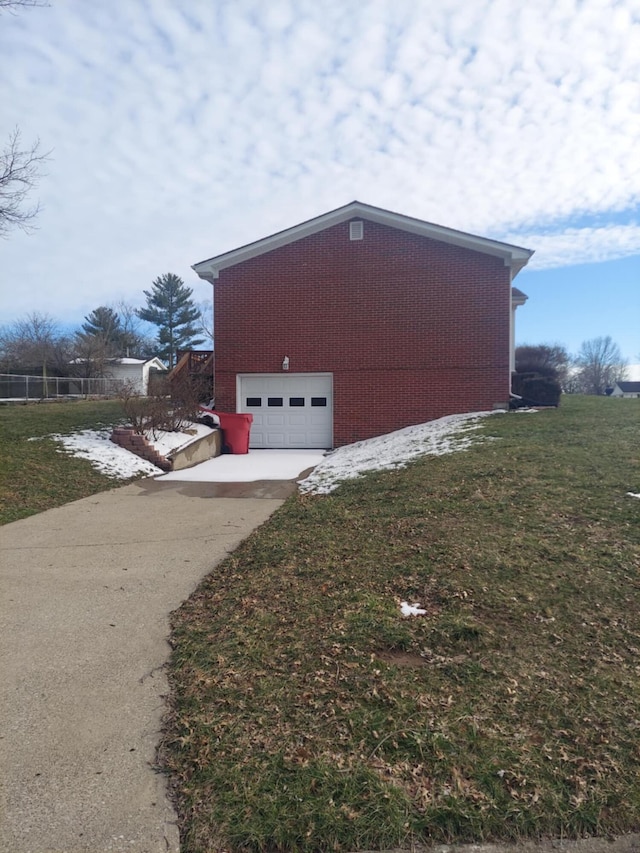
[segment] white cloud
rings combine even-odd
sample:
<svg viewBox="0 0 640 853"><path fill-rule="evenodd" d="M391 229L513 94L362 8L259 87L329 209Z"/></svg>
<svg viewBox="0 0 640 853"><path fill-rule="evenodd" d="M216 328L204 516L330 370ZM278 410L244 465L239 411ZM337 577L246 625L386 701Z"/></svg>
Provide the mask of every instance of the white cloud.
<svg viewBox="0 0 640 853"><path fill-rule="evenodd" d="M209 292L190 272L190 264L357 199L435 222L488 235L523 234L540 267L640 253L640 233L637 221L640 187L636 148L640 133L640 7L636 0L542 0L532 5L513 0L447 0L433 5L374 0L364 5L333 1L211 2L196 0L183 8L158 0L138 4L117 0L107 5L68 1L2 18L0 45L5 70L0 88L0 130L19 124L26 138L38 136L54 155L39 190L43 207L38 232L27 239L16 233L1 247L6 284L20 282L10 296L14 315L37 306L60 317L62 309L77 314L124 296L136 302L156 276L170 269L180 275L205 299ZM598 217L599 227L585 228L576 218Z"/></svg>
<svg viewBox="0 0 640 853"><path fill-rule="evenodd" d="M536 247L534 255L527 269L544 269L588 263L597 263L636 254L640 251L640 225L612 226L597 228L568 228L558 233L526 233L510 234L503 238L507 242L526 247Z"/></svg>

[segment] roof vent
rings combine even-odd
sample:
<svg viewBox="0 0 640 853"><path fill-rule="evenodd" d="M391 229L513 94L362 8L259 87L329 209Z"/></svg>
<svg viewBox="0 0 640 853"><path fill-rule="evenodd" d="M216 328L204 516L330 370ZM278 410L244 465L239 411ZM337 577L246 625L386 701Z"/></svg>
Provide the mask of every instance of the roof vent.
<svg viewBox="0 0 640 853"><path fill-rule="evenodd" d="M349 222L350 230L350 241L363 240L363 221L359 220Z"/></svg>

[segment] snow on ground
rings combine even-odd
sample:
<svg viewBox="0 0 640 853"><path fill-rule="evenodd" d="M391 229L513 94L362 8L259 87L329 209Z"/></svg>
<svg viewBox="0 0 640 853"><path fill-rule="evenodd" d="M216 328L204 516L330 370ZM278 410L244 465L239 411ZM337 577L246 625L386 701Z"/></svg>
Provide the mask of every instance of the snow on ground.
<svg viewBox="0 0 640 853"><path fill-rule="evenodd" d="M246 454L227 454L213 458L193 467L168 473L157 479L164 481L221 482L251 482L263 480L294 480L303 472L316 466L325 456L325 450L265 450L255 449Z"/></svg>
<svg viewBox="0 0 640 853"><path fill-rule="evenodd" d="M640 500L640 493L627 492L627 495L635 498L639 498Z"/></svg>
<svg viewBox="0 0 640 853"><path fill-rule="evenodd" d="M191 468L165 474L155 466L109 441L110 430L87 430L69 435L54 435L49 437L61 443L66 451L89 460L101 472L118 479L128 479L141 475L159 476L161 480L201 482L248 482L262 480L295 480L303 471L313 468L313 472L298 485L302 493L327 494L336 489L341 482L358 477L367 471L403 468L411 459L424 455L440 455L465 450L479 439L470 434L480 426L481 419L496 412L480 412L471 414L453 415L339 448L327 454L322 450L252 450L248 454L219 456ZM210 431L206 426L193 424L193 434L177 433L159 433L147 436L159 452L164 455L195 440Z"/></svg>
<svg viewBox="0 0 640 853"><path fill-rule="evenodd" d="M340 482L355 478L368 471L402 468L410 460L421 455L440 455L465 450L475 441L469 433L479 428L481 419L497 412L480 412L468 414L451 415L424 424L408 427L388 434L341 447L329 454L299 486L301 493L327 494L336 489Z"/></svg>
<svg viewBox="0 0 640 853"><path fill-rule="evenodd" d="M155 475L164 473L158 467L110 441L111 429L106 430L85 430L67 435L51 435L50 438L62 444L65 450L73 455L89 460L94 467L102 473L117 479L128 479L141 475ZM146 437L162 455L166 455L173 450L186 445L210 432L209 428L200 424L193 424L189 426L190 433L158 431L154 434L146 433Z"/></svg>
<svg viewBox="0 0 640 853"><path fill-rule="evenodd" d="M64 449L72 455L89 460L94 468L108 476L119 479L129 479L136 476L162 473L161 469L110 441L112 429L98 431L94 430L85 430L68 435L52 435L48 437L62 444Z"/></svg>
<svg viewBox="0 0 640 853"><path fill-rule="evenodd" d="M155 433L147 432L145 434L148 440L161 455L166 456L171 452L187 445L198 439L203 437L211 433L211 429L207 426L197 423L193 423L188 425L185 432L174 432L156 431Z"/></svg>
<svg viewBox="0 0 640 853"><path fill-rule="evenodd" d="M424 615L426 614L426 610L420 607L419 603L415 603L411 605L406 601L402 601L400 605L401 611L402 616L407 617L411 616Z"/></svg>

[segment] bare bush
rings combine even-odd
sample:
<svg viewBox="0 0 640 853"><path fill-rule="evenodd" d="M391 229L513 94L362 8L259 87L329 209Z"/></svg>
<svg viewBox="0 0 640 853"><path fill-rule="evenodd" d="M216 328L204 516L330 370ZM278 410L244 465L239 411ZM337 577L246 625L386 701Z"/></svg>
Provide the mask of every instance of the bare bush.
<svg viewBox="0 0 640 853"><path fill-rule="evenodd" d="M180 374L168 381L170 386L170 395L173 411L173 415L177 422L192 422L197 419L199 405L208 395L210 385L208 377L202 376L188 376L184 374Z"/></svg>
<svg viewBox="0 0 640 853"><path fill-rule="evenodd" d="M179 432L190 426L197 418L198 406L203 398L204 385L200 380L187 377L177 377L171 381L165 378L163 382L158 382L152 395L144 397L137 393L131 385L125 385L118 395L126 418L135 431L140 434L150 433L156 439L160 432Z"/></svg>
<svg viewBox="0 0 640 853"><path fill-rule="evenodd" d="M150 414L149 408L147 404L149 399L141 396L131 383L126 383L121 387L118 398L129 425L139 434L143 434L146 430Z"/></svg>

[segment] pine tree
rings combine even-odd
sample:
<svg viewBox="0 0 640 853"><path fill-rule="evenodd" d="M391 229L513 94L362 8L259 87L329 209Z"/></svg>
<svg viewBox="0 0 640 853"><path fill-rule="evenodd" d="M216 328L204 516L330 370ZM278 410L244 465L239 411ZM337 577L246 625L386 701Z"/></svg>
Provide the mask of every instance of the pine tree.
<svg viewBox="0 0 640 853"><path fill-rule="evenodd" d="M86 316L81 328L76 331L74 340L75 370L87 377L98 376L104 376L109 360L127 354L120 319L116 311L106 306L99 306Z"/></svg>
<svg viewBox="0 0 640 853"><path fill-rule="evenodd" d="M147 302L147 308L138 309L137 313L140 319L158 326L157 340L159 345L159 354L168 362L170 370L176 364L176 352L180 349L188 349L200 345L204 341L195 337L199 331L195 324L199 317L199 312L192 300L193 291L175 274L167 273L155 280L150 291L144 291Z"/></svg>
<svg viewBox="0 0 640 853"><path fill-rule="evenodd" d="M85 317L85 321L76 333L76 344L79 356L86 359L101 360L130 356L136 358L145 347L146 343L143 337L136 333L128 316L124 322L118 311L108 306L100 306ZM125 310L134 311L127 306L123 305Z"/></svg>
<svg viewBox="0 0 640 853"><path fill-rule="evenodd" d="M106 306L100 306L85 317L85 321L78 332L78 336L84 340L91 339L99 339L110 348L117 350L120 347L122 332L121 322L118 313L111 308ZM122 354L118 352L113 354Z"/></svg>

